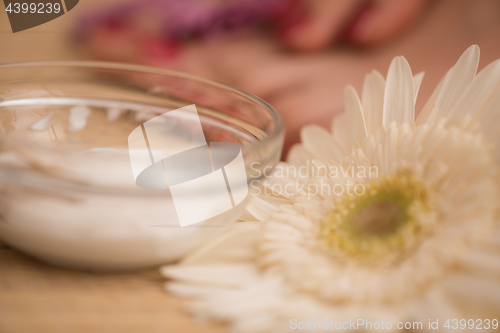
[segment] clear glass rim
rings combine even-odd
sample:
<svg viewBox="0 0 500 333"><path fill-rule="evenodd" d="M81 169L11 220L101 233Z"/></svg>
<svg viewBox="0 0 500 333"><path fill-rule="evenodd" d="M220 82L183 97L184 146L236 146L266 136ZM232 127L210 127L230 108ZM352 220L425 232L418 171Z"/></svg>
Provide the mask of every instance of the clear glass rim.
<svg viewBox="0 0 500 333"><path fill-rule="evenodd" d="M230 85L213 80L186 73L160 68L149 66L124 63L101 61L58 61L50 60L48 61L12 62L0 63L0 69L5 68L39 67L37 66L58 67L91 68L108 69L136 72L140 72L149 74L169 76L201 83L217 87L235 93L244 97L259 105L267 111L272 117L274 124L272 131L268 133L267 137L255 144L255 146L263 145L267 142L279 137L284 134L285 126L284 119L273 106L258 97Z"/></svg>

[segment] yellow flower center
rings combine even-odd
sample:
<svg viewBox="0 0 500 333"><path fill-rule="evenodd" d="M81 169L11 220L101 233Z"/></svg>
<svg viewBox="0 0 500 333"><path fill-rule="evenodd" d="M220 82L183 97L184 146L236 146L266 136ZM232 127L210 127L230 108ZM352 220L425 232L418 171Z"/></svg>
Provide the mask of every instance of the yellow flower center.
<svg viewBox="0 0 500 333"><path fill-rule="evenodd" d="M421 235L426 229L424 216L429 212L429 192L418 179L409 172L405 171L374 180L365 184L365 192L361 195L352 195L343 197L336 202L321 226L319 236L326 250L333 255L340 258L355 258L367 263L394 262L416 245Z"/></svg>

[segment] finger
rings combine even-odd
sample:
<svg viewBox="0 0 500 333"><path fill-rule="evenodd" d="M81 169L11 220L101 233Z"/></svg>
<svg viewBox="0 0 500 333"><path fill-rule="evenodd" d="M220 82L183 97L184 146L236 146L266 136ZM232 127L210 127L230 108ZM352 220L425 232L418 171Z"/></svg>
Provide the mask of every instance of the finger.
<svg viewBox="0 0 500 333"><path fill-rule="evenodd" d="M366 2L364 5L346 28L344 35L344 39L353 44L370 45L378 44L388 40L398 34L413 23L420 15L426 7L428 0L377 0Z"/></svg>
<svg viewBox="0 0 500 333"><path fill-rule="evenodd" d="M347 22L356 11L360 3L358 0L309 0L305 1L294 1L294 6L288 8L288 12L283 13L283 18L280 24L278 36L281 41L287 46L299 50L313 50L322 48L330 44L342 31Z"/></svg>

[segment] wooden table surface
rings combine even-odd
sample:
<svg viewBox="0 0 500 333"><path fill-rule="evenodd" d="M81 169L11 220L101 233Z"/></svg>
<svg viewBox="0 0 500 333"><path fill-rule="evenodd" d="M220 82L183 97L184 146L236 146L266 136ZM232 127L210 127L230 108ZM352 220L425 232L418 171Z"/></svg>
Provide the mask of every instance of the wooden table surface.
<svg viewBox="0 0 500 333"><path fill-rule="evenodd" d="M194 322L187 313L185 302L165 292L162 287L164 280L156 269L147 270L133 273L98 273L70 270L43 263L12 248L0 243L0 333L88 333L143 333L208 333L225 332L224 327Z"/></svg>

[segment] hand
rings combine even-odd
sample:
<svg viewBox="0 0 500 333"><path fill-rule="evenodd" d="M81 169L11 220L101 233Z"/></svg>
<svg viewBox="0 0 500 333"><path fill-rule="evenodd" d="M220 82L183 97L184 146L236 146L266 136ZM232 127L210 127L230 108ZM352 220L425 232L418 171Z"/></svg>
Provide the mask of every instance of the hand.
<svg viewBox="0 0 500 333"><path fill-rule="evenodd" d="M356 45L371 46L384 42L395 36L417 19L425 7L427 0L305 0L301 1L292 1L278 20L279 32L278 36L285 46L298 50L315 50L328 47L333 44L343 42Z"/></svg>
<svg viewBox="0 0 500 333"><path fill-rule="evenodd" d="M228 83L258 96L275 106L284 116L287 127L286 151L289 146L299 140L299 128L308 123L318 123L328 128L334 115L343 110L343 87L350 83L360 88L363 76L373 68L384 70L394 54L394 49L382 54L370 52L355 52L346 50L300 53L286 52L282 45L302 51L328 47L336 42L347 41L358 45L371 46L386 40L417 18L427 0L379 0L369 1L337 0L290 1L293 6L285 9L276 20L278 34L270 36L257 31L245 32L232 32L200 41L181 42L167 39L156 33L150 18L147 25L137 20L133 22L112 22L108 25L94 30L87 40L86 46L92 58L116 61L139 63L182 71ZM273 42L273 36L278 36L281 43ZM309 17L306 21L300 24L300 17Z"/></svg>

